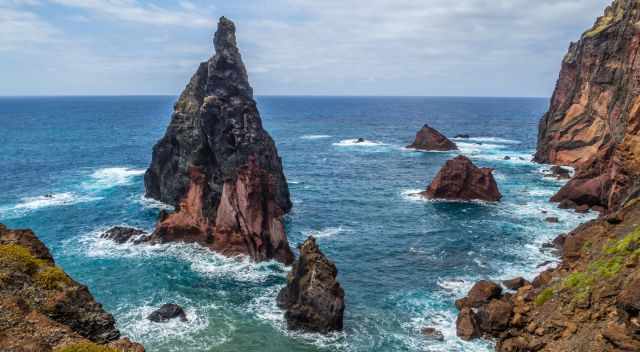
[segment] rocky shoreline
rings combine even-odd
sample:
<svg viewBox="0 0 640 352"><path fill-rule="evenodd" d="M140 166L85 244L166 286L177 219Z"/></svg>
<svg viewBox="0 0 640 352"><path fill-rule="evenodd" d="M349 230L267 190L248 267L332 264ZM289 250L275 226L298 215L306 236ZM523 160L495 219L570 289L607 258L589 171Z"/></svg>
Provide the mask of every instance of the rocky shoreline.
<svg viewBox="0 0 640 352"><path fill-rule="evenodd" d="M116 327L114 317L105 311L99 303L95 301L88 288L75 281L56 265L47 247L29 230L10 230L0 223L0 350L10 352L36 351L41 352L91 351L98 350L108 352L144 352L144 347L123 337Z"/></svg>

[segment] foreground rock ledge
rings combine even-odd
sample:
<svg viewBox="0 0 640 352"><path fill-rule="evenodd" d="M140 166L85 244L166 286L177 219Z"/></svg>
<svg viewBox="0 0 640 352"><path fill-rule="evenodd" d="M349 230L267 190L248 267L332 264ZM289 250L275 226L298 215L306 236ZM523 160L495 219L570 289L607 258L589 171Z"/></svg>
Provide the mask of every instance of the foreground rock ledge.
<svg viewBox="0 0 640 352"><path fill-rule="evenodd" d="M283 216L292 208L288 187L274 142L263 128L243 61L236 43L235 24L222 16L214 39L215 54L210 60L201 64L175 105L174 113L164 136L154 147L151 165L145 175L146 196L174 206L176 212L163 215L149 241L158 243L179 241L197 243L228 256L247 255L257 261L274 259L289 265L293 260L283 223Z"/></svg>
<svg viewBox="0 0 640 352"><path fill-rule="evenodd" d="M446 162L427 189L426 192L422 192L421 195L427 198L434 199L461 200L467 201L472 200L499 201L502 197L498 189L497 184L492 174L493 169L489 168L480 168L474 165L471 160L464 156L459 156Z"/></svg>
<svg viewBox="0 0 640 352"><path fill-rule="evenodd" d="M104 311L101 305L95 301L88 289L75 281L56 265L46 246L29 230L10 230L0 223L0 351L62 351L91 350L101 346L112 348L115 351L144 352L144 348L140 345L120 336L120 332L116 328L112 315Z"/></svg>
<svg viewBox="0 0 640 352"><path fill-rule="evenodd" d="M456 150L458 149L455 143L449 140L449 139L433 128L425 124L421 129L416 135L415 140L412 144L408 145L407 148L429 151L445 151Z"/></svg>
<svg viewBox="0 0 640 352"><path fill-rule="evenodd" d="M294 264L291 271L288 275L287 284L278 295L278 305L286 311L285 316L288 328L294 330L301 330L324 333L332 331L342 330L343 326L344 300L344 291L336 279L338 272L335 264L326 258L317 245L314 237L310 236L300 247L300 257Z"/></svg>

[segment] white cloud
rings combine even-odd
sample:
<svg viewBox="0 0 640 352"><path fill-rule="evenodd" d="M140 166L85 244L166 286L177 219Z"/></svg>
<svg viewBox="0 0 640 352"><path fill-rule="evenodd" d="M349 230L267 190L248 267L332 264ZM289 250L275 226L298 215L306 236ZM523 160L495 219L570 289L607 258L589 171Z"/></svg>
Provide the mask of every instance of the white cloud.
<svg viewBox="0 0 640 352"><path fill-rule="evenodd" d="M186 1L181 2L181 9L171 9L161 7L152 3L148 4L143 4L135 0L49 0L50 2L65 6L78 8L93 12L102 16L106 16L114 19L145 24L156 25L169 25L191 27L203 27L207 28L212 27L214 23L210 17L202 14L190 3Z"/></svg>
<svg viewBox="0 0 640 352"><path fill-rule="evenodd" d="M0 3L0 34L0 50L4 51L18 49L33 43L41 44L50 42L55 40L55 36L59 34L59 30L46 22L33 12L16 8L5 7Z"/></svg>

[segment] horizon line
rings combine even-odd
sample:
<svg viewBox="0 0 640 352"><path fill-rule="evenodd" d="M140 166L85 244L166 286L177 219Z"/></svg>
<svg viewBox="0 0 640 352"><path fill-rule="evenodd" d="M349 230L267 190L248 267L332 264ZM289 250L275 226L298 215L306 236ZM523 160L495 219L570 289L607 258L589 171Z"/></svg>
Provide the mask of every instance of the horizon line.
<svg viewBox="0 0 640 352"><path fill-rule="evenodd" d="M310 95L306 94L300 95L274 94L258 94L253 97L287 97L294 98L298 97L303 98L491 98L514 99L550 99L550 96L499 96L461 95ZM181 94L61 94L57 95L39 94L33 95L0 95L0 99L7 98L88 98L93 97L97 98L102 97L179 97Z"/></svg>

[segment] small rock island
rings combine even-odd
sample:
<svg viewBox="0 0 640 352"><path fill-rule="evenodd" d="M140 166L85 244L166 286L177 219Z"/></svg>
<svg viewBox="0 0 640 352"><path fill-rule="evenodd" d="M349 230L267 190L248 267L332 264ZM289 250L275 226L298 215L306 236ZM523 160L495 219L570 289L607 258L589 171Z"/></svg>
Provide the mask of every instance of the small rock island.
<svg viewBox="0 0 640 352"><path fill-rule="evenodd" d="M338 272L336 266L320 251L314 237L310 236L300 247L300 256L293 266L291 271L288 275L287 284L280 292L278 296L278 305L286 311L285 316L288 328L292 330L301 330L324 333L343 329L343 315L345 307L344 300L344 291L336 279Z"/></svg>
<svg viewBox="0 0 640 352"><path fill-rule="evenodd" d="M435 129L426 124L425 124L416 135L414 142L406 147L407 148L420 150L427 151L449 151L458 149L455 143L450 140L442 134Z"/></svg>
<svg viewBox="0 0 640 352"><path fill-rule="evenodd" d="M446 162L428 187L426 191L420 194L426 198L435 199L460 200L466 201L473 200L481 200L494 202L499 201L502 197L492 173L494 169L488 168L480 168L474 165L470 159L464 156L459 156Z"/></svg>

